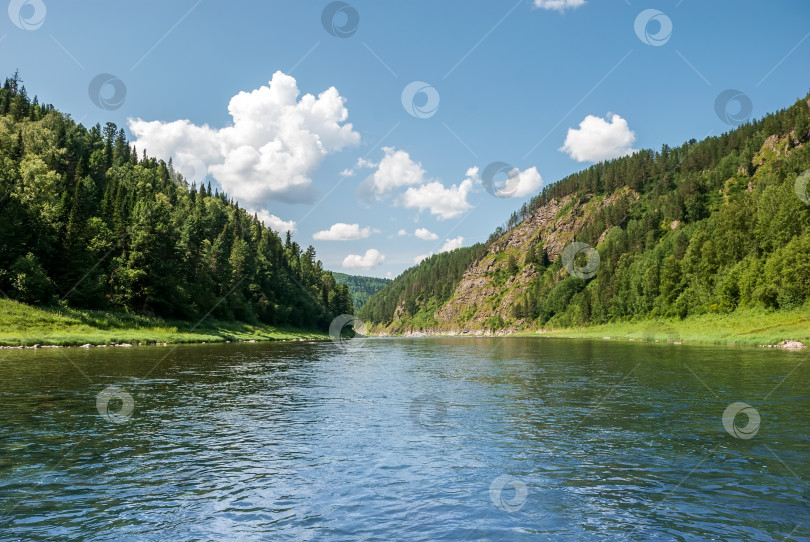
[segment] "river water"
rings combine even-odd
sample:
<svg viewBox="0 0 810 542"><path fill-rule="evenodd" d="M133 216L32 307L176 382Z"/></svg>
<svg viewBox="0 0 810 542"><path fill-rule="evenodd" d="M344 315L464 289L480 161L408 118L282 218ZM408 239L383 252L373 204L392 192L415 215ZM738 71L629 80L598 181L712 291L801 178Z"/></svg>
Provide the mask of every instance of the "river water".
<svg viewBox="0 0 810 542"><path fill-rule="evenodd" d="M806 353L740 348L528 338L434 338L426 339L369 339L362 343L277 343L0 351L0 540L598 540L810 540L810 364Z"/></svg>

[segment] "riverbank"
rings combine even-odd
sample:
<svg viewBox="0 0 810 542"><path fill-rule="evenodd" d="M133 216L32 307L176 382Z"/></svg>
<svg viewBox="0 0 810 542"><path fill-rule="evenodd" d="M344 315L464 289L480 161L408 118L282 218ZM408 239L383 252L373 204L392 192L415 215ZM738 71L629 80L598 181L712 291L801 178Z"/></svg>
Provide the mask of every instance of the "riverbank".
<svg viewBox="0 0 810 542"><path fill-rule="evenodd" d="M281 328L259 324L255 325L242 322L225 322L208 319L198 326L195 322L173 321L114 312L81 310L69 308L44 308L34 307L9 300L0 300L0 345L5 347L111 345L134 345L184 343L235 342L293 340L325 340L329 338L325 332L290 328Z"/></svg>
<svg viewBox="0 0 810 542"><path fill-rule="evenodd" d="M379 335L416 337L437 336L539 336L547 337L662 342L677 344L703 344L787 348L802 348L810 345L810 310L784 311L770 311L751 309L727 314L708 314L690 317L683 320L677 318L620 322L576 328L510 329L500 330L427 330L393 334L382 330Z"/></svg>
<svg viewBox="0 0 810 542"><path fill-rule="evenodd" d="M810 345L810 311L779 311L749 310L726 314L708 314L695 316L684 319L668 319L619 322L590 327L542 330L531 333L520 333L524 335L540 333L544 335L571 338L587 338L638 341L653 341L675 343L692 343L737 346L754 346L803 348L795 343L805 346Z"/></svg>

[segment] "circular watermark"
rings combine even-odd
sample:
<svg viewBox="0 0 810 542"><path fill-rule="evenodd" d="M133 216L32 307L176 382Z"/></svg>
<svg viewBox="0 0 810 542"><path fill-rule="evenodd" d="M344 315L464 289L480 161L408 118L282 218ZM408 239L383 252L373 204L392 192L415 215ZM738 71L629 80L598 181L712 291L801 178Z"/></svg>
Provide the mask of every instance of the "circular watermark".
<svg viewBox="0 0 810 542"><path fill-rule="evenodd" d="M650 326L645 329L642 335L643 340L653 342L660 340L664 340L668 343L680 342L680 335L675 329L669 326L664 325L662 326Z"/></svg>
<svg viewBox="0 0 810 542"><path fill-rule="evenodd" d="M175 170L182 175L186 182L199 184L203 182L208 174L208 167L203 161L195 157L193 157L185 161Z"/></svg>
<svg viewBox="0 0 810 542"><path fill-rule="evenodd" d="M90 83L88 89L88 93L91 100L97 107L106 110L117 110L122 106L125 100L127 91L126 86L123 81L116 76L108 73L102 73L93 78Z"/></svg>
<svg viewBox="0 0 810 542"><path fill-rule="evenodd" d="M806 204L810 205L810 191L808 190L810 187L810 168L798 175L794 186L795 192L801 201L802 201Z"/></svg>
<svg viewBox="0 0 810 542"><path fill-rule="evenodd" d="M646 9L638 14L635 20L634 25L635 32L638 38L647 45L656 46L661 46L667 43L671 36L673 27L671 19L667 15L660 11L655 9ZM652 25L656 32L650 32Z"/></svg>
<svg viewBox="0 0 810 542"><path fill-rule="evenodd" d="M446 418L447 412L447 408L446 404L434 395L425 394L418 397L412 401L410 408L410 417L414 424L425 428L432 429L442 424Z"/></svg>
<svg viewBox="0 0 810 542"><path fill-rule="evenodd" d="M734 89L727 89L719 94L716 99L714 105L715 111L719 119L725 123L732 126L738 126L748 121L753 110L753 104L750 98L744 92ZM732 103L736 104L736 108L731 106Z"/></svg>
<svg viewBox="0 0 810 542"><path fill-rule="evenodd" d="M32 31L39 29L44 23L46 16L46 6L42 0L11 0L8 7L8 13L11 20L14 25L23 30Z"/></svg>
<svg viewBox="0 0 810 542"><path fill-rule="evenodd" d="M507 163L498 161L490 164L483 170L482 177L482 183L486 191L495 197L504 198L511 198L518 190L520 182L519 170Z"/></svg>
<svg viewBox="0 0 810 542"><path fill-rule="evenodd" d="M573 242L565 247L561 256L562 267L571 275L586 280L591 278L596 275L601 262L599 254L591 245L581 242ZM579 255L584 255L587 259L584 265L578 265L577 259Z"/></svg>
<svg viewBox="0 0 810 542"><path fill-rule="evenodd" d="M114 386L108 386L97 395L96 400L96 407L100 415L108 421L113 423L120 424L127 422L133 413L135 404L132 395L118 387ZM114 408L120 400L120 406L117 411L111 409L111 401Z"/></svg>
<svg viewBox="0 0 810 542"><path fill-rule="evenodd" d="M401 96L402 105L407 112L414 117L424 119L432 117L437 111L440 99L438 91L432 86L425 82L421 81L415 81L408 84L403 90Z"/></svg>
<svg viewBox="0 0 810 542"><path fill-rule="evenodd" d="M347 38L352 36L356 32L359 25L359 13L355 8L346 2L338 1L334 1L327 5L322 12L321 19L323 26L328 33L335 37L342 38Z"/></svg>
<svg viewBox="0 0 810 542"><path fill-rule="evenodd" d="M528 488L525 483L513 476L505 474L497 477L490 485L490 497L493 503L496 507L509 513L515 513L522 509L526 502L528 495ZM507 487L512 488L515 493L509 498L504 494Z"/></svg>
<svg viewBox="0 0 810 542"><path fill-rule="evenodd" d="M756 409L746 403L740 402L736 402L729 405L725 410L722 417L722 422L726 431L733 437L745 440L752 438L756 435L759 429L761 420L760 415ZM737 425L736 419L739 414L744 414L747 418L747 422L745 426L741 427Z"/></svg>
<svg viewBox="0 0 810 542"><path fill-rule="evenodd" d="M352 349L362 347L365 342L367 330L366 326L363 322L352 315L346 314L341 314L332 321L329 328L329 334L333 342L344 349Z"/></svg>

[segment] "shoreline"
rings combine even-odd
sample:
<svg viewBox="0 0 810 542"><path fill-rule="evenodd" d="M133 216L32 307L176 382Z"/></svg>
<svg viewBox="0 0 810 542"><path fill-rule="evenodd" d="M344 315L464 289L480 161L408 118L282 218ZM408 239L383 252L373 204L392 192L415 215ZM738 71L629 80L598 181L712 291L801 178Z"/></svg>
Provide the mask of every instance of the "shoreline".
<svg viewBox="0 0 810 542"><path fill-rule="evenodd" d="M727 314L707 314L692 316L683 320L669 318L665 319L616 322L592 326L564 328L535 328L523 329L512 327L494 331L481 329L472 330L444 329L407 330L373 329L373 335L405 338L432 337L537 337L606 340L673 344L737 346L780 349L798 351L806 349L810 344L810 311L806 310L768 312L756 309L749 309Z"/></svg>
<svg viewBox="0 0 810 542"><path fill-rule="evenodd" d="M63 348L119 348L142 347L167 347L185 345L220 344L243 344L273 342L304 342L308 343L321 342L325 342L331 340L328 336L319 336L291 338L266 338L246 340L199 341L132 343L100 343L96 344L86 343L81 345L75 344L56 345L50 344L16 345L0 345L0 350L29 350Z"/></svg>
<svg viewBox="0 0 810 542"><path fill-rule="evenodd" d="M799 351L809 348L803 342L790 339L784 339L778 344L769 344L755 345L736 342L688 341L675 341L660 339L647 340L620 336L609 336L599 337L588 335L570 335L554 330L546 330L542 329L533 333L524 331L516 332L504 332L498 331L494 332L462 331L429 332L411 331L401 334L380 333L367 335L376 338L390 338L394 339L401 338L410 339L431 338L544 338L569 340L574 339L597 340L662 344L697 346L718 346L773 349Z"/></svg>
<svg viewBox="0 0 810 542"><path fill-rule="evenodd" d="M158 318L106 311L83 310L66 307L36 307L9 300L0 300L0 350L16 350L61 347L104 347L165 346L181 344L238 343L281 341L312 341L329 340L329 335L325 331L231 321L206 320L205 323L165 320Z"/></svg>

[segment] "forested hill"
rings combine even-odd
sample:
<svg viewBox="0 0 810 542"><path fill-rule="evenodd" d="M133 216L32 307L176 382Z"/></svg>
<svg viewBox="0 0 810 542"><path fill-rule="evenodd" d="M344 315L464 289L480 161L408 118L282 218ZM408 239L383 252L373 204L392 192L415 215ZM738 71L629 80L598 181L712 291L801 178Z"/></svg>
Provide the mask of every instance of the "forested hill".
<svg viewBox="0 0 810 542"><path fill-rule="evenodd" d="M589 167L549 186L519 210L483 244L434 257L407 271L363 306L358 316L381 332L492 330L527 330L660 317L681 317L710 313L731 313L741 308L757 307L768 310L810 309L810 161L808 97L788 108L725 134L655 151L647 150Z"/></svg>
<svg viewBox="0 0 810 542"><path fill-rule="evenodd" d="M80 308L111 309L194 321L208 314L215 318L310 328L326 328L334 316L354 311L347 286L338 285L331 273L324 270L312 247L303 250L288 234L284 240L222 193L188 183L168 164L130 147L123 130L110 123L88 129L35 98L30 99L15 74L0 90L0 288L5 296L34 304L66 303Z"/></svg>
<svg viewBox="0 0 810 542"><path fill-rule="evenodd" d="M355 310L357 310L365 304L372 295L381 290L391 282L392 279L352 275L337 272L333 272L334 280L340 285L346 285L350 292Z"/></svg>

